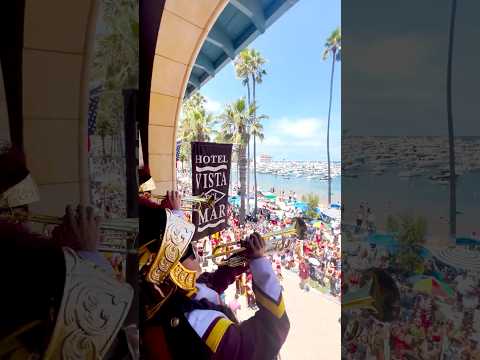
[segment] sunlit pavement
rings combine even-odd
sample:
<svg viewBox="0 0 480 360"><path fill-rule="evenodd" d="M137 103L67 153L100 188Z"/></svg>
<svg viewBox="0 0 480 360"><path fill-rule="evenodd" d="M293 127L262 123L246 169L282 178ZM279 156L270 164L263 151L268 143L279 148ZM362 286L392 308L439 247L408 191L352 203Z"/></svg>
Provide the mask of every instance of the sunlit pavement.
<svg viewBox="0 0 480 360"><path fill-rule="evenodd" d="M307 292L299 289L299 276L284 270L283 274L284 278L283 282L285 303L291 326L288 337L280 353L281 360L340 360L341 356L340 351L340 333L341 329L339 320L341 309L340 305L327 298L315 290ZM237 315L241 321L253 316L254 312L247 308L246 300L243 296L239 298L242 308ZM231 285L226 292L226 299L227 303L232 299L235 293L235 285Z"/></svg>

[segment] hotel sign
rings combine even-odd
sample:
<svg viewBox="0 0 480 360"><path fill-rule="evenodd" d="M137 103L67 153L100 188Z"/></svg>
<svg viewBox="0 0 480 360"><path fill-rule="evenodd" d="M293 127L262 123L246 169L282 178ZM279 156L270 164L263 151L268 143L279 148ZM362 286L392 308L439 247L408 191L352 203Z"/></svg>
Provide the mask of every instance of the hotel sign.
<svg viewBox="0 0 480 360"><path fill-rule="evenodd" d="M212 198L211 206L205 205L197 206L193 212L192 217L192 221L196 228L196 232L194 236L194 240L210 235L224 229L227 225L227 220L228 194L231 162L232 144L223 144L200 142L191 142L192 168L192 194L195 196L203 196Z"/></svg>

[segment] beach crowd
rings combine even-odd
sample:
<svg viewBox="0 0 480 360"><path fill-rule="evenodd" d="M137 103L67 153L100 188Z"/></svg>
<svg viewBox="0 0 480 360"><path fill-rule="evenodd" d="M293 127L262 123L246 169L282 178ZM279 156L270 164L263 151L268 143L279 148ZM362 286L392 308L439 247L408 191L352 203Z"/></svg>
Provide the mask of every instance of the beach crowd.
<svg viewBox="0 0 480 360"><path fill-rule="evenodd" d="M298 275L299 286L305 291L310 291L312 287L320 289L325 293L339 301L341 288L340 223L329 223L318 221L314 223L307 223L307 230L305 238L299 239L296 234L276 237L274 242L276 249L268 253L272 266L280 281L282 281L284 271L290 271ZM229 227L222 231L205 238L198 242L199 253L207 255L218 245L233 242L237 239L241 239L254 231L264 234L281 231L293 227L294 217L300 214L294 209L279 211L275 201L267 202L262 201L262 207L258 209L257 219L250 218L241 226L237 207L231 206L229 213ZM249 308L256 309L255 299L252 288L252 275L247 272L236 278L236 296L231 302L231 310L236 312L238 305L238 297L244 296ZM216 266L211 259L203 261L204 270L213 271ZM240 246L230 246L230 251Z"/></svg>
<svg viewBox="0 0 480 360"><path fill-rule="evenodd" d="M379 322L369 311L359 310L350 310L343 312L342 317L348 318L348 329L357 329L346 336L342 342L343 359L390 359L394 360L409 359L434 360L452 359L465 360L480 360L480 277L476 274L466 271L459 270L437 262L433 259L426 259L422 275L413 275L404 271L399 263L397 254L375 248L365 249L360 246L344 258L343 271L343 293L359 290L362 270L372 266L383 269L389 274L398 286L400 295L400 316L391 322ZM431 286L422 286L431 282Z"/></svg>

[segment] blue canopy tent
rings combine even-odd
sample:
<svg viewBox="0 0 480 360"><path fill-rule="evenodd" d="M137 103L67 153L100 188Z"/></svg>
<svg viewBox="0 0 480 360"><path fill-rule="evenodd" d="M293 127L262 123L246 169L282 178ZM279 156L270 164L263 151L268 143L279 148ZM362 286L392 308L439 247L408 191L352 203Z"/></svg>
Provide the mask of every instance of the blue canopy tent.
<svg viewBox="0 0 480 360"><path fill-rule="evenodd" d="M298 209L302 211L302 212L306 212L304 211L308 210L308 205L304 202L298 201L294 203L295 210L296 209Z"/></svg>
<svg viewBox="0 0 480 360"><path fill-rule="evenodd" d="M478 240L470 238L458 238L456 239L456 243L457 245L466 246L480 246L480 240Z"/></svg>
<svg viewBox="0 0 480 360"><path fill-rule="evenodd" d="M230 204L234 205L235 206L240 206L240 201L241 201L239 196L233 196L229 197L229 200Z"/></svg>
<svg viewBox="0 0 480 360"><path fill-rule="evenodd" d="M368 236L367 240L370 244L374 244L376 246L386 248L389 252L393 254L398 252L400 247L397 240L395 238L388 234L380 234L376 233Z"/></svg>

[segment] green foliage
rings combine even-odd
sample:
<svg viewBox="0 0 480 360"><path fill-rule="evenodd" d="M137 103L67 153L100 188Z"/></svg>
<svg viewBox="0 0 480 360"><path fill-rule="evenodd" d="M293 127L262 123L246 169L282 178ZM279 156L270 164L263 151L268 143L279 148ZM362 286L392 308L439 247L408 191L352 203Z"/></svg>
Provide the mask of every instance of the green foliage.
<svg viewBox="0 0 480 360"><path fill-rule="evenodd" d="M399 229L400 229L400 225L396 217L389 215L386 220L386 228L387 232L394 234L398 233Z"/></svg>
<svg viewBox="0 0 480 360"><path fill-rule="evenodd" d="M397 256L397 261L401 268L408 272L413 272L424 262L420 254L420 245L424 243L427 232L427 222L425 218L421 217L414 217L411 215L407 214L396 217L390 215L387 219L387 227L392 234L399 240L400 250Z"/></svg>
<svg viewBox="0 0 480 360"><path fill-rule="evenodd" d="M421 256L415 251L411 249L406 249L402 251L397 255L397 261L403 270L409 273L415 272L416 269L421 265L423 261Z"/></svg>
<svg viewBox="0 0 480 360"><path fill-rule="evenodd" d="M319 201L320 200L318 195L313 193L309 193L309 194L302 196L302 201L306 203L308 207L305 213L306 216L310 218L317 218L318 216L316 209L318 207Z"/></svg>
<svg viewBox="0 0 480 360"><path fill-rule="evenodd" d="M261 125L261 120L269 118L265 115L261 115L254 118L251 124L250 131L251 131L251 135L257 138L261 141L263 141L264 137L263 128L264 130L262 123Z"/></svg>
<svg viewBox="0 0 480 360"><path fill-rule="evenodd" d="M213 127L215 123L214 117L211 113L207 113L205 107L206 99L201 94L197 92L182 105L182 117L179 128L178 136L183 142L202 141L210 141L212 136L215 135L215 131Z"/></svg>
<svg viewBox="0 0 480 360"><path fill-rule="evenodd" d="M225 139L229 139L233 143L239 145L240 148L245 148L249 140L248 126L249 120L253 111L252 107L248 107L244 98L241 98L230 104L227 104L223 112L219 117L221 124L221 136Z"/></svg>
<svg viewBox="0 0 480 360"><path fill-rule="evenodd" d="M427 230L427 223L425 218L421 217L414 217L410 215L404 215L400 217L400 229L398 237L401 245L410 246L420 245L424 243Z"/></svg>
<svg viewBox="0 0 480 360"><path fill-rule="evenodd" d="M327 60L329 58L330 54L335 57L335 61L340 61L341 59L341 32L340 28L336 28L327 39L324 45L323 60Z"/></svg>
<svg viewBox="0 0 480 360"><path fill-rule="evenodd" d="M107 120L103 119L102 119L98 121L97 122L97 131L96 129L97 134L101 137L102 141L102 149L103 155L106 155L105 140L106 136L114 136L116 132L115 133L115 128L113 124Z"/></svg>
<svg viewBox="0 0 480 360"><path fill-rule="evenodd" d="M182 112L186 113L190 111L194 111L205 112L205 110L206 98L199 92L197 92L194 94L183 103L182 108Z"/></svg>
<svg viewBox="0 0 480 360"><path fill-rule="evenodd" d="M97 113L97 133L102 139L103 155L106 155L105 144L105 137L112 136L111 149L112 156L115 149L120 149L123 144L121 140L124 114L122 89L138 88L138 35L139 31L138 14L138 0L102 0L98 28L95 40L95 45L92 68L89 81L93 84L102 84L102 92L99 99Z"/></svg>
<svg viewBox="0 0 480 360"><path fill-rule="evenodd" d="M138 11L138 1L134 0L103 0L103 16L101 19L104 25L105 31L97 35L93 67L91 76L93 81L101 81L106 89L138 88L138 36L139 32Z"/></svg>
<svg viewBox="0 0 480 360"><path fill-rule="evenodd" d="M263 67L266 61L262 56L258 50L247 48L240 52L234 61L235 73L238 78L243 80L244 85L249 85L249 78L250 78L257 83L261 83L263 81L263 77L267 74Z"/></svg>

